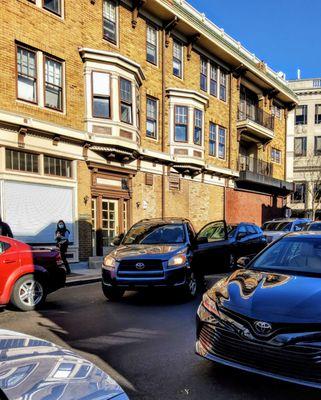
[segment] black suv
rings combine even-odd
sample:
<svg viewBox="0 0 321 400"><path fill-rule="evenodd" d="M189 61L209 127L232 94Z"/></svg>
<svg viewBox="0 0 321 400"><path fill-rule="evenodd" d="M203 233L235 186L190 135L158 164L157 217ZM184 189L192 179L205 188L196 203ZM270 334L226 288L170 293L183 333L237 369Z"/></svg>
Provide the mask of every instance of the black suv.
<svg viewBox="0 0 321 400"><path fill-rule="evenodd" d="M116 238L113 244L118 247L105 257L102 267L102 286L105 296L111 300L116 300L122 297L125 291L131 289L136 290L149 287L179 287L186 296L195 297L203 281L204 274L208 274L229 271L236 263L237 258L244 256L252 256L256 254L266 246L266 241L260 228L253 224L242 223L238 225L226 225L225 221L218 221L212 222L203 227L197 235L190 221L186 219L172 218L168 219L157 219L143 220L132 226L125 236Z"/></svg>

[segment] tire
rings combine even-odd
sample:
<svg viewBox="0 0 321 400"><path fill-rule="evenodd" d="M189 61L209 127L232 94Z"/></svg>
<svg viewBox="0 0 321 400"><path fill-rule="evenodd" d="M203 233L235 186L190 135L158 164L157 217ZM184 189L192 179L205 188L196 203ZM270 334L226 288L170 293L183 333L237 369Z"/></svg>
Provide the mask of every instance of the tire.
<svg viewBox="0 0 321 400"><path fill-rule="evenodd" d="M45 301L47 293L45 284L42 280L32 274L28 274L18 279L14 285L10 301L13 306L18 309L22 311L31 311L41 306Z"/></svg>
<svg viewBox="0 0 321 400"><path fill-rule="evenodd" d="M203 284L202 279L193 272L192 271L187 281L183 287L183 296L188 300L195 299L200 292Z"/></svg>
<svg viewBox="0 0 321 400"><path fill-rule="evenodd" d="M106 298L110 301L119 301L123 296L126 290L116 287L105 286L103 283L102 288L103 292Z"/></svg>

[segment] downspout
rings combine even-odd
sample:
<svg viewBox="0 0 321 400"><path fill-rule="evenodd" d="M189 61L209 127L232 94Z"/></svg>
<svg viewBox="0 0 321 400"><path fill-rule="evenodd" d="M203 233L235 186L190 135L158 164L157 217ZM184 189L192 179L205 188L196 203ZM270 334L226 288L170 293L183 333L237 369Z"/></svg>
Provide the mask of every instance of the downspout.
<svg viewBox="0 0 321 400"><path fill-rule="evenodd" d="M165 133L166 126L165 121L166 112L165 114L166 91L166 72L165 68L166 68L165 56L166 52L165 43L166 38L165 27L162 32L162 136L161 147L162 153L165 153L166 148ZM165 200L166 182L166 177L165 175L166 171L166 167L167 166L163 165L162 170L162 208L161 206L162 212L162 218L164 219L166 214L165 210L165 206L166 198Z"/></svg>
<svg viewBox="0 0 321 400"><path fill-rule="evenodd" d="M232 165L231 161L232 155L232 125L233 127L232 120L233 115L232 104L232 95L233 91L232 88L233 76L231 72L230 76L229 85L229 118L228 139L229 150L228 155L228 168L231 169ZM224 192L224 196L223 213L224 220L226 220L227 200L227 191L229 179L225 178Z"/></svg>

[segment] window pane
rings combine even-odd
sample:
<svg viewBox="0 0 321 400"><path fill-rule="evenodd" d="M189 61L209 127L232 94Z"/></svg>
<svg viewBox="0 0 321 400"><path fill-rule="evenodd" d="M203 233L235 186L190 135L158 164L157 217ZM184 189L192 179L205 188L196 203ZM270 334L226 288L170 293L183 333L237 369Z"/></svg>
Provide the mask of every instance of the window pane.
<svg viewBox="0 0 321 400"><path fill-rule="evenodd" d="M219 127L219 137L218 154L219 158L225 159L225 142L226 130L223 128Z"/></svg>
<svg viewBox="0 0 321 400"><path fill-rule="evenodd" d="M132 110L131 106L123 103L121 105L121 121L124 122L128 123L132 123Z"/></svg>
<svg viewBox="0 0 321 400"><path fill-rule="evenodd" d="M202 138L202 124L203 126L202 117L202 111L198 110L195 110L194 113L194 143L197 144L201 144Z"/></svg>
<svg viewBox="0 0 321 400"><path fill-rule="evenodd" d="M177 125L176 124L175 131L175 140L178 141L186 142L187 140L187 126Z"/></svg>
<svg viewBox="0 0 321 400"><path fill-rule="evenodd" d="M103 22L103 30L104 38L114 43L116 42L116 23L113 22L106 19L104 19Z"/></svg>
<svg viewBox="0 0 321 400"><path fill-rule="evenodd" d="M48 107L60 110L62 109L62 65L60 62L50 59L46 58L45 65L45 79L46 83L45 92L45 106Z"/></svg>
<svg viewBox="0 0 321 400"><path fill-rule="evenodd" d="M209 151L210 155L215 156L216 156L216 135L217 125L210 123L210 127L209 142Z"/></svg>
<svg viewBox="0 0 321 400"><path fill-rule="evenodd" d="M175 109L175 122L178 124L187 124L188 120L188 108L185 106L177 106Z"/></svg>
<svg viewBox="0 0 321 400"><path fill-rule="evenodd" d="M36 53L23 48L17 47L17 60L18 82L18 98L34 102L36 101Z"/></svg>
<svg viewBox="0 0 321 400"><path fill-rule="evenodd" d="M181 62L178 60L174 59L173 62L173 74L178 77L181 77L182 73Z"/></svg>
<svg viewBox="0 0 321 400"><path fill-rule="evenodd" d="M110 75L106 73L94 72L93 73L93 93L94 95L98 95L109 96L110 94Z"/></svg>
<svg viewBox="0 0 321 400"><path fill-rule="evenodd" d="M148 43L147 44L147 61L148 61L154 64L157 64L157 47Z"/></svg>
<svg viewBox="0 0 321 400"><path fill-rule="evenodd" d="M147 117L151 119L155 119L156 120L157 109L157 105L156 100L155 100L148 98L147 99Z"/></svg>
<svg viewBox="0 0 321 400"><path fill-rule="evenodd" d="M108 98L104 98L97 97L93 98L93 117L100 118L110 118L110 99Z"/></svg>
<svg viewBox="0 0 321 400"><path fill-rule="evenodd" d="M121 100L126 102L128 103L132 103L132 95L131 82L125 79L121 78L120 83Z"/></svg>
<svg viewBox="0 0 321 400"><path fill-rule="evenodd" d="M60 110L62 109L62 93L61 88L55 87L47 83L46 88L45 94L46 102L46 107L48 107Z"/></svg>
<svg viewBox="0 0 321 400"><path fill-rule="evenodd" d="M34 79L23 76L18 76L18 98L21 99L34 102L36 101L36 82Z"/></svg>
<svg viewBox="0 0 321 400"><path fill-rule="evenodd" d="M46 174L65 177L71 177L71 162L72 161L48 156L44 156L44 163L45 169L44 167L45 174Z"/></svg>
<svg viewBox="0 0 321 400"><path fill-rule="evenodd" d="M147 120L146 125L146 135L149 137L156 138L156 121L152 120Z"/></svg>
<svg viewBox="0 0 321 400"><path fill-rule="evenodd" d="M179 43L174 41L173 46L173 74L178 77L181 77L182 75L182 45Z"/></svg>
<svg viewBox="0 0 321 400"><path fill-rule="evenodd" d="M61 0L44 0L44 8L45 8L57 14L61 15Z"/></svg>

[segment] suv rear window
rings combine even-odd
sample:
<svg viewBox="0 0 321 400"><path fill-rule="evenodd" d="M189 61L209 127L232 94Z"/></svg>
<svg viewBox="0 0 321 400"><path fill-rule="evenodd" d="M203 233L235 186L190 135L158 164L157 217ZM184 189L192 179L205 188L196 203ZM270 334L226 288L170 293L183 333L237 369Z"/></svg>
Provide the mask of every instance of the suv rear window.
<svg viewBox="0 0 321 400"><path fill-rule="evenodd" d="M183 224L156 224L137 224L132 227L126 235L123 240L122 244L126 245L135 244L146 244L150 245L161 244L178 244L185 243L185 233Z"/></svg>

